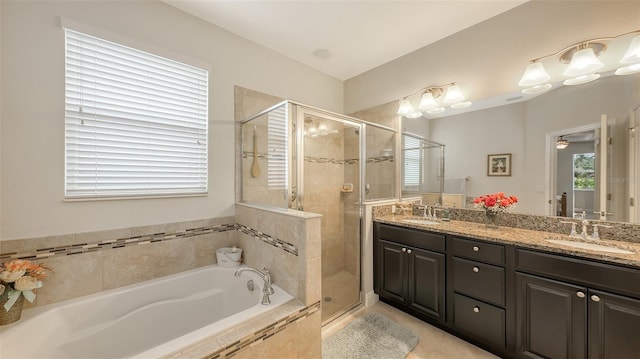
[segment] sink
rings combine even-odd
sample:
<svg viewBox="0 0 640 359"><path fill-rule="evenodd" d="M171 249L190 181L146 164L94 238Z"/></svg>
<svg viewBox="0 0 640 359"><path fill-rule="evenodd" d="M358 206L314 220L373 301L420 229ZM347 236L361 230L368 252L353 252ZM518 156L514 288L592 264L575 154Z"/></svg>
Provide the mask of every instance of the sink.
<svg viewBox="0 0 640 359"><path fill-rule="evenodd" d="M418 224L431 225L438 224L440 223L435 221L424 219L403 219L402 222L414 224Z"/></svg>
<svg viewBox="0 0 640 359"><path fill-rule="evenodd" d="M577 248L590 250L604 252L624 254L633 254L634 252L628 250L622 249L615 247L592 243L583 242L567 240L549 239L545 241L552 243Z"/></svg>

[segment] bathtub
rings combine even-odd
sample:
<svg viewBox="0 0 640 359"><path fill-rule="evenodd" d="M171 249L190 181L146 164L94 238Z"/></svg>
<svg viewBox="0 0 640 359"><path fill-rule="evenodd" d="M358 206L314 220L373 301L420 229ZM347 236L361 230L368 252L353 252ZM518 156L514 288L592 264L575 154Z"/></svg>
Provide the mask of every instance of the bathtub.
<svg viewBox="0 0 640 359"><path fill-rule="evenodd" d="M224 268L213 265L62 302L26 310L18 323L0 327L0 359L23 358L157 358L171 353L210 336L215 335L289 301L293 297L276 285L269 305L260 305L263 282L255 273L244 271L240 277L234 277L235 268ZM251 279L255 284L255 290L249 291L247 283Z"/></svg>

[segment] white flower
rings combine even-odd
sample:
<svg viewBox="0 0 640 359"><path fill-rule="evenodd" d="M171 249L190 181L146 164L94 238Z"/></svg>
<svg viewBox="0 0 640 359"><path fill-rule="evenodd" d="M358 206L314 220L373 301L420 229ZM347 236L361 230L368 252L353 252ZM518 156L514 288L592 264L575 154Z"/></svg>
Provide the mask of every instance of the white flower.
<svg viewBox="0 0 640 359"><path fill-rule="evenodd" d="M19 278L23 276L26 272L23 268L22 270L16 271L4 271L0 272L0 280L1 280L6 283L10 283L14 282Z"/></svg>
<svg viewBox="0 0 640 359"><path fill-rule="evenodd" d="M23 276L25 277L18 278L15 282L14 286L16 290L21 291L25 291L32 290L38 288L38 281L36 278L29 276Z"/></svg>

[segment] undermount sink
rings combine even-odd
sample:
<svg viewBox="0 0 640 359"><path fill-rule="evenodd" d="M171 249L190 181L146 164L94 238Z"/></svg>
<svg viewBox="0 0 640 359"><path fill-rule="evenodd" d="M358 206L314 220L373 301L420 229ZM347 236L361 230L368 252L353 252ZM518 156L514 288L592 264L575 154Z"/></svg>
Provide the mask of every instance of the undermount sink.
<svg viewBox="0 0 640 359"><path fill-rule="evenodd" d="M551 243L558 244L571 247L596 251L613 253L626 254L633 254L634 252L627 250L615 247L592 243L583 242L567 240L547 239L546 241Z"/></svg>
<svg viewBox="0 0 640 359"><path fill-rule="evenodd" d="M431 225L438 224L440 223L435 221L424 219L403 219L402 222L414 224L420 224Z"/></svg>

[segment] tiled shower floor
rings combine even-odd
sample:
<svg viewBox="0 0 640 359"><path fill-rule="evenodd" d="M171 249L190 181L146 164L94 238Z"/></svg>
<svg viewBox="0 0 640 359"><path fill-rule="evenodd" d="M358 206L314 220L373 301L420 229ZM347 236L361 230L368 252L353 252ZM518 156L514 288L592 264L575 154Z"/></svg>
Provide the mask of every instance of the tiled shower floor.
<svg viewBox="0 0 640 359"><path fill-rule="evenodd" d="M322 284L322 323L340 311L348 310L352 306L358 304L359 298L359 283L355 275L346 271L342 271L323 279Z"/></svg>

